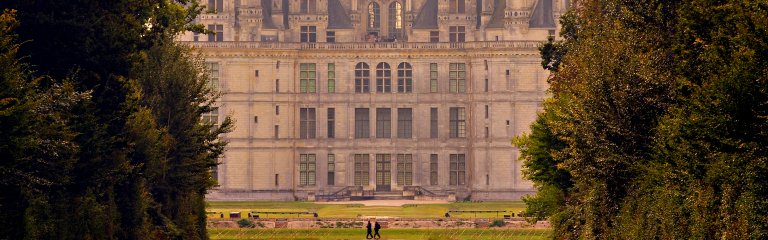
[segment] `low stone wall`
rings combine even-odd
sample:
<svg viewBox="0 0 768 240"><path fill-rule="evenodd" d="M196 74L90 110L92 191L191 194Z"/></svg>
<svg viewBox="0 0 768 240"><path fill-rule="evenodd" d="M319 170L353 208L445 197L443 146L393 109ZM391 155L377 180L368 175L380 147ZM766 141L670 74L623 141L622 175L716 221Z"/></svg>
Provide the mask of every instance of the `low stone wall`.
<svg viewBox="0 0 768 240"><path fill-rule="evenodd" d="M254 222L256 228L278 228L301 229L324 228L365 228L366 221L355 219L323 219L319 220L303 219L258 219L256 220L248 220ZM421 219L391 220L379 221L383 228L447 228L451 229L460 228L489 228L492 219ZM495 228L522 229L547 229L551 227L548 221L539 221L533 224L523 220L506 220L504 226ZM214 219L208 221L208 226L216 228L238 228L236 221Z"/></svg>

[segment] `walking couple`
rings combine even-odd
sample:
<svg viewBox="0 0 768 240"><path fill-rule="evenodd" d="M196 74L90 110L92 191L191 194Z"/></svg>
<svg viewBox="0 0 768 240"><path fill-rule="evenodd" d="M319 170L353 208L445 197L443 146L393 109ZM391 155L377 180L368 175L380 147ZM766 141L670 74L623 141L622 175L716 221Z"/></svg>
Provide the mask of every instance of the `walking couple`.
<svg viewBox="0 0 768 240"><path fill-rule="evenodd" d="M379 221L375 221L374 231L376 232L372 235L372 225L370 220L368 220L367 227L366 225L367 231L366 239L380 239L381 237L381 235L379 233L381 226L378 222Z"/></svg>

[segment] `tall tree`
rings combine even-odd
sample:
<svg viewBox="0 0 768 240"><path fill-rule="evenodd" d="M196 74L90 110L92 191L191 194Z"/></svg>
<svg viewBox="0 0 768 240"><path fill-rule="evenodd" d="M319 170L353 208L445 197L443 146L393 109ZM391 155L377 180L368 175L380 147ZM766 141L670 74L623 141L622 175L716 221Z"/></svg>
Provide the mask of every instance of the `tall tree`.
<svg viewBox="0 0 768 240"><path fill-rule="evenodd" d="M206 239L203 195L214 183L209 172L222 152L226 143L218 140L219 134L229 130L229 120L216 127L200 120L201 114L211 111L216 96L205 84L205 76L201 65L187 49L173 43L173 37L184 30L202 31L202 26L191 23L202 9L195 0L170 0L152 1L130 0L107 1L87 0L68 1L44 0L12 0L0 2L3 8L17 9L20 26L16 31L20 40L27 41L17 50L35 69L34 76L51 76L42 86L61 86L60 79L72 76L74 84L69 84L71 93L75 90L89 93L91 97L67 109L65 125L72 143L69 165L58 169L61 176L53 187L40 191L43 201L32 208L33 199L21 195L6 199L12 206L19 206L27 223L22 227L8 230L3 236L22 236L31 238L84 239L120 238L130 239L161 238ZM3 222L22 221L16 216L8 216ZM164 67L150 69L146 64L157 64ZM175 57L162 57L168 53Z"/></svg>
<svg viewBox="0 0 768 240"><path fill-rule="evenodd" d="M554 71L550 80L554 106L548 106L534 125L534 132L520 144L526 165L538 167L533 169L560 169L568 171L574 184L565 194L570 198L556 211L556 238L619 239L762 239L768 235L768 193L763 184L768 177L766 154L766 82L768 47L767 3L736 0L716 2L693 0L674 2L656 1L642 2L607 0L579 1L568 15L574 18L563 22L571 37L560 43L542 48L543 66ZM550 155L562 162L551 161L550 167L534 165L548 162L528 146L553 150ZM553 177L539 174L527 176L540 185L551 184ZM551 134L535 134L540 126L550 126ZM540 136L555 136L559 142Z"/></svg>

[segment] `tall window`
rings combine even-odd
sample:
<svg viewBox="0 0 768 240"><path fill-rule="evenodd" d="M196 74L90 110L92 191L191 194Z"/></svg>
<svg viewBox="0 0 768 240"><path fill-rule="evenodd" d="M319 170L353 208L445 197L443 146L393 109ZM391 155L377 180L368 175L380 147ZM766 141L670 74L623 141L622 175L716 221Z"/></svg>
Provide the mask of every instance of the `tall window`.
<svg viewBox="0 0 768 240"><path fill-rule="evenodd" d="M209 30L215 33L216 34L209 34L208 37L208 41L211 42L222 42L223 40L223 25L208 25L208 30Z"/></svg>
<svg viewBox="0 0 768 240"><path fill-rule="evenodd" d="M316 154L300 154L299 165L299 174L300 172L299 181L299 185L304 186L314 186L316 183Z"/></svg>
<svg viewBox="0 0 768 240"><path fill-rule="evenodd" d="M315 13L316 11L316 0L301 0L300 5L300 12L303 13Z"/></svg>
<svg viewBox="0 0 768 240"><path fill-rule="evenodd" d="M368 138L370 137L369 122L369 109L367 108L356 108L355 111L355 138Z"/></svg>
<svg viewBox="0 0 768 240"><path fill-rule="evenodd" d="M465 1L463 0L449 0L449 9L450 13L465 13Z"/></svg>
<svg viewBox="0 0 768 240"><path fill-rule="evenodd" d="M203 122L211 124L215 127L213 128L218 128L218 107L213 107L210 112L204 113L202 114L202 118Z"/></svg>
<svg viewBox="0 0 768 240"><path fill-rule="evenodd" d="M439 31L430 31L430 42L436 43L439 42Z"/></svg>
<svg viewBox="0 0 768 240"><path fill-rule="evenodd" d="M408 186L413 184L413 160L411 154L397 154L397 184L400 186Z"/></svg>
<svg viewBox="0 0 768 240"><path fill-rule="evenodd" d="M327 89L328 93L334 93L335 91L335 63L328 63L327 68L328 66L328 71L327 75L328 79L327 84Z"/></svg>
<svg viewBox="0 0 768 240"><path fill-rule="evenodd" d="M431 154L430 157L430 185L438 185L438 154Z"/></svg>
<svg viewBox="0 0 768 240"><path fill-rule="evenodd" d="M411 93L412 91L412 68L410 64L405 62L398 64L397 72L398 88L398 92L403 93Z"/></svg>
<svg viewBox="0 0 768 240"><path fill-rule="evenodd" d="M410 108L398 108L398 127L397 131L398 135L398 138L412 138L412 109Z"/></svg>
<svg viewBox="0 0 768 240"><path fill-rule="evenodd" d="M300 139L314 139L316 136L316 113L315 108L300 108Z"/></svg>
<svg viewBox="0 0 768 240"><path fill-rule="evenodd" d="M465 27L463 26L450 26L449 29L449 41L452 42L465 42Z"/></svg>
<svg viewBox="0 0 768 240"><path fill-rule="evenodd" d="M430 138L438 138L438 108L430 108Z"/></svg>
<svg viewBox="0 0 768 240"><path fill-rule="evenodd" d="M377 65L376 70L376 77L377 89L376 87L377 92L382 93L387 93L391 92L391 70L389 64L382 62Z"/></svg>
<svg viewBox="0 0 768 240"><path fill-rule="evenodd" d="M391 138L391 108L376 108L376 138Z"/></svg>
<svg viewBox="0 0 768 240"><path fill-rule="evenodd" d="M212 89L216 91L220 90L219 89L219 77L220 75L219 64L215 62L209 62L205 64L208 71L208 86Z"/></svg>
<svg viewBox="0 0 768 240"><path fill-rule="evenodd" d="M366 93L370 92L370 71L368 63L357 63L355 69L355 93Z"/></svg>
<svg viewBox="0 0 768 240"><path fill-rule="evenodd" d="M328 108L327 111L327 137L330 138L335 138L335 108Z"/></svg>
<svg viewBox="0 0 768 240"><path fill-rule="evenodd" d="M449 178L450 180L449 185L466 185L466 169L465 154L450 154L450 169Z"/></svg>
<svg viewBox="0 0 768 240"><path fill-rule="evenodd" d="M300 29L300 38L301 42L310 42L312 43L317 42L317 37L316 26L301 26Z"/></svg>
<svg viewBox="0 0 768 240"><path fill-rule="evenodd" d="M430 63L430 92L434 93L438 92L438 67L437 63Z"/></svg>
<svg viewBox="0 0 768 240"><path fill-rule="evenodd" d="M354 184L357 186L367 186L369 183L369 154L354 154Z"/></svg>
<svg viewBox="0 0 768 240"><path fill-rule="evenodd" d="M223 1L225 0L208 0L207 8L208 12L213 13L221 13L223 10Z"/></svg>
<svg viewBox="0 0 768 240"><path fill-rule="evenodd" d="M402 7L401 3L394 1L389 6L389 15L388 22L390 37L393 38L398 39L401 37L403 26L402 27L403 20Z"/></svg>
<svg viewBox="0 0 768 240"><path fill-rule="evenodd" d="M300 63L300 93L316 93L316 64L312 63Z"/></svg>
<svg viewBox="0 0 768 240"><path fill-rule="evenodd" d="M461 107L452 107L448 110L450 111L450 132L449 136L452 138L463 138L467 136L465 132L466 128L466 123L465 108Z"/></svg>
<svg viewBox="0 0 768 240"><path fill-rule="evenodd" d="M376 2L372 2L368 7L368 29L371 30L378 30L380 27L380 10L379 6Z"/></svg>
<svg viewBox="0 0 768 240"><path fill-rule="evenodd" d="M327 185L331 186L335 185L335 155L333 154L328 154L327 163Z"/></svg>
<svg viewBox="0 0 768 240"><path fill-rule="evenodd" d="M449 66L449 89L451 93L466 93L466 75L465 63L451 63Z"/></svg>

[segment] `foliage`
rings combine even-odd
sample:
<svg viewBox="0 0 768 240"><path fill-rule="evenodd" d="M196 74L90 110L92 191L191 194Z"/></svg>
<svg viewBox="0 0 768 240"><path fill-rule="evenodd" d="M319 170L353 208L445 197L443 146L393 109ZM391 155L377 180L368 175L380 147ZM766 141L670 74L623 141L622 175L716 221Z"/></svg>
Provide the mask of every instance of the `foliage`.
<svg viewBox="0 0 768 240"><path fill-rule="evenodd" d="M255 228L256 226L253 222L247 219L241 219L237 221L238 226L241 228Z"/></svg>
<svg viewBox="0 0 768 240"><path fill-rule="evenodd" d="M6 160L0 167L1 172L11 177L2 182L2 196L0 200L0 220L4 225L0 238L61 239L137 239L160 238L206 239L204 195L215 183L209 171L214 167L226 144L217 137L231 129L231 119L216 125L201 121L201 115L212 110L217 94L208 88L201 62L189 49L175 44L172 39L183 30L202 31L202 26L191 23L202 9L196 0L171 0L151 1L129 0L107 1L86 0L72 1L12 0L0 2L3 9L16 9L17 15L2 15L0 43L3 87L0 98L0 130L5 138L0 143L0 152Z"/></svg>
<svg viewBox="0 0 768 240"><path fill-rule="evenodd" d="M531 134L515 140L527 168L526 177L534 181L541 192L535 197L527 199L529 207L550 216L557 238L618 239L760 239L768 237L768 193L763 185L768 177L766 156L767 100L768 23L764 18L768 13L768 3L735 0L718 2L691 0L678 2L656 1L639 2L608 0L579 1L564 19L565 41L554 43L557 49L542 47L543 66L553 71L550 79L552 98L546 101L545 110L533 125ZM573 184L572 188L555 188L558 177L556 170L567 171ZM546 126L550 132L540 131Z"/></svg>
<svg viewBox="0 0 768 240"><path fill-rule="evenodd" d="M507 224L503 221L505 220L498 219L494 219L491 223L490 225L489 223L489 227L502 227L506 225Z"/></svg>

